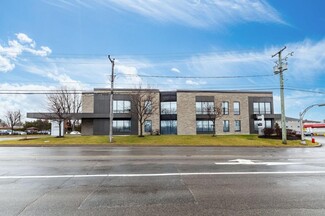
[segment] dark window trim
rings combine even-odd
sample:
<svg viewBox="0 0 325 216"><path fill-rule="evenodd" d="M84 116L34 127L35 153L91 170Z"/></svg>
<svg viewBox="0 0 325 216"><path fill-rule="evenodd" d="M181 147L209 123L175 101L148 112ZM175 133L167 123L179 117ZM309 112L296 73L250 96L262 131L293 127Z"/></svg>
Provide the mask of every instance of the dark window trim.
<svg viewBox="0 0 325 216"><path fill-rule="evenodd" d="M223 115L229 115L229 101L223 101L222 104L222 111ZM227 102L227 109L223 106L225 102L226 104Z"/></svg>
<svg viewBox="0 0 325 216"><path fill-rule="evenodd" d="M229 120L223 120L223 132L230 132L230 129ZM228 122L228 126L226 131L225 129L226 129L225 125L225 122Z"/></svg>
<svg viewBox="0 0 325 216"><path fill-rule="evenodd" d="M234 129L235 132L241 132L241 120L235 120ZM236 130L236 122L239 122L239 130Z"/></svg>
<svg viewBox="0 0 325 216"><path fill-rule="evenodd" d="M239 101L235 101L233 102L233 106L234 110L233 108L234 115L240 115L241 111L240 113L240 108L241 106ZM235 113L235 109L234 104L237 103L239 104L239 106L238 109L239 107L238 113Z"/></svg>

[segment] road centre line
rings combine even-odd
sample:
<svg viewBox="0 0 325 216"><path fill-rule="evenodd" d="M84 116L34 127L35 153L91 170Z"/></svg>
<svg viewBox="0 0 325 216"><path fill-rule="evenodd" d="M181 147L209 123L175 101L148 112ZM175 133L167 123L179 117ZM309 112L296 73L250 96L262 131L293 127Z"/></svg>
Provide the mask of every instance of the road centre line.
<svg viewBox="0 0 325 216"><path fill-rule="evenodd" d="M294 174L325 174L325 171L276 171L274 172L213 172L191 173L165 173L143 174L104 174L82 175L46 175L24 176L0 176L0 179L42 179L63 178L86 178L107 177L155 177L176 176L189 176L220 175L273 175Z"/></svg>

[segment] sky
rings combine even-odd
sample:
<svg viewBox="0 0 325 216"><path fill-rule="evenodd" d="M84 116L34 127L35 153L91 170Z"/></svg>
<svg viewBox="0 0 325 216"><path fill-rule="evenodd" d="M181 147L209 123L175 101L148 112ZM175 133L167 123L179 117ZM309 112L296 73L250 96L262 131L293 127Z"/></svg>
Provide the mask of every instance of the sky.
<svg viewBox="0 0 325 216"><path fill-rule="evenodd" d="M139 86L167 90L187 89L200 90L234 90L273 91L275 113L280 113L279 75L272 73L279 56L271 56L286 46L282 54L283 61L288 64L288 70L284 71L285 99L286 116L298 118L300 112L310 105L325 103L325 1L319 0L308 1L302 0L134 0L1 0L0 27L0 119L4 119L4 115L7 110L20 110L25 117L27 112L42 112L47 111L46 92L59 89L63 87L80 91L87 91L97 88L110 87L111 64L108 55L115 59L115 68L116 76L114 84L115 88L134 88ZM306 113L305 118L321 121L325 119L325 107L314 107ZM44 94L11 94L18 93L42 93Z"/></svg>

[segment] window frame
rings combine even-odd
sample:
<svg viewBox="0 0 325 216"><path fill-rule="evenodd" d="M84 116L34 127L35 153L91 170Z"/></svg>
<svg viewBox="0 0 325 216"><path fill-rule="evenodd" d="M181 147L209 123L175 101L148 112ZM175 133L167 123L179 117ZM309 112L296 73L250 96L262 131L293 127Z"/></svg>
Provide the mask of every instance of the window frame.
<svg viewBox="0 0 325 216"><path fill-rule="evenodd" d="M144 132L149 133L153 132L152 131L152 120L145 120L144 123ZM147 126L148 124L146 123L149 123L150 122L149 130L146 129L148 129Z"/></svg>
<svg viewBox="0 0 325 216"><path fill-rule="evenodd" d="M131 112L131 101L127 100L113 100L113 113L116 114L126 114Z"/></svg>
<svg viewBox="0 0 325 216"><path fill-rule="evenodd" d="M223 101L222 104L222 111L223 115L229 115L229 101Z"/></svg>
<svg viewBox="0 0 325 216"><path fill-rule="evenodd" d="M215 107L215 103L212 101L199 101L195 103L196 110L196 114L199 115L204 115L213 114L214 112ZM207 107L208 108L209 107L211 106L212 110L213 109L211 113L211 110L209 114Z"/></svg>
<svg viewBox="0 0 325 216"><path fill-rule="evenodd" d="M240 102L238 101L234 101L233 104L233 109L234 115L240 115ZM236 110L235 105L236 104L238 104L238 111Z"/></svg>
<svg viewBox="0 0 325 216"><path fill-rule="evenodd" d="M160 114L163 115L173 115L177 114L177 102L175 101L167 101L165 102L161 102L160 105L161 111L160 109ZM174 110L172 105L175 105L175 109Z"/></svg>
<svg viewBox="0 0 325 216"><path fill-rule="evenodd" d="M241 120L235 120L234 129L235 132L241 132ZM239 125L236 124L239 123ZM239 129L237 127L238 125Z"/></svg>
<svg viewBox="0 0 325 216"><path fill-rule="evenodd" d="M131 133L131 120L113 120L112 126L113 132L118 133ZM122 125L117 125L120 123ZM121 128L123 129L118 129Z"/></svg>
<svg viewBox="0 0 325 216"><path fill-rule="evenodd" d="M223 120L223 132L226 132L224 133L229 132L230 132L230 129L229 120Z"/></svg>

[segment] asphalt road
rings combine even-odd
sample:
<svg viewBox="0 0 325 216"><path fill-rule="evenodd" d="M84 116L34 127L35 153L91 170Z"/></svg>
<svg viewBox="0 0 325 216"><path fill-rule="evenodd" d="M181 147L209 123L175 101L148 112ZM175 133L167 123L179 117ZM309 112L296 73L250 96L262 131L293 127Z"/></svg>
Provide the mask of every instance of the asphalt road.
<svg viewBox="0 0 325 216"><path fill-rule="evenodd" d="M201 147L197 148L189 147L125 147L121 148L105 147L41 147L31 148L1 147L0 152L0 215L142 215L287 215L325 215L325 148L223 148Z"/></svg>

